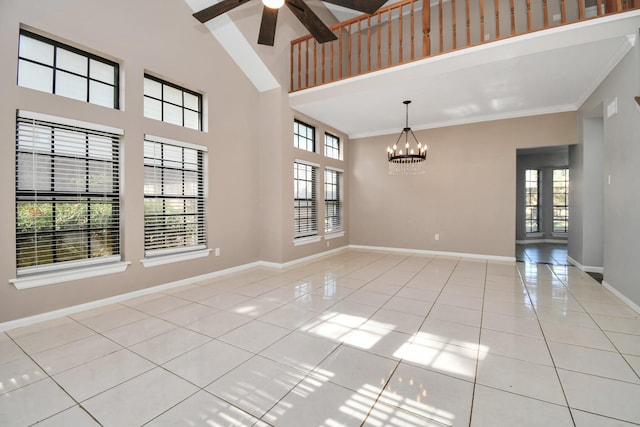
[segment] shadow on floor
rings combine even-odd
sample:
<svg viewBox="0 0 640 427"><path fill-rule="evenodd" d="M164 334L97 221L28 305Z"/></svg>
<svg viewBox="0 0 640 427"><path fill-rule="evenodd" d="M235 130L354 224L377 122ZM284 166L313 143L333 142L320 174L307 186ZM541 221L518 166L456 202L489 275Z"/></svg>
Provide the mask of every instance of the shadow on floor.
<svg viewBox="0 0 640 427"><path fill-rule="evenodd" d="M567 260L567 244L549 243L533 243L531 244L516 244L516 261L521 262L541 264L560 265L571 265ZM601 284L603 280L603 273L586 272Z"/></svg>

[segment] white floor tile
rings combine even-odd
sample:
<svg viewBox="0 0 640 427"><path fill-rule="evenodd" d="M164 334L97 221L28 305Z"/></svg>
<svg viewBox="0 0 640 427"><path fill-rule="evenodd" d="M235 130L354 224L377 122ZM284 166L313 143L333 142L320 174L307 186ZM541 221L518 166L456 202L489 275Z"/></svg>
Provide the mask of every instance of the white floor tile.
<svg viewBox="0 0 640 427"><path fill-rule="evenodd" d="M515 426L522 427L572 427L573 423L567 406L557 405L523 396L480 385L477 385L474 396L473 413L470 426L475 427Z"/></svg>
<svg viewBox="0 0 640 427"><path fill-rule="evenodd" d="M199 392L176 405L153 420L144 426L153 427L178 426L201 427L220 427L224 426L243 427L254 426L258 420L240 409L236 408L204 391Z"/></svg>
<svg viewBox="0 0 640 427"><path fill-rule="evenodd" d="M432 419L426 418L412 412L407 411L401 408L396 407L379 402L377 402L372 409L362 427L443 427L448 425L440 423Z"/></svg>
<svg viewBox="0 0 640 427"><path fill-rule="evenodd" d="M413 334L418 331L425 318L425 315L417 315L381 308L365 323L369 323L373 325L409 334Z"/></svg>
<svg viewBox="0 0 640 427"><path fill-rule="evenodd" d="M548 366L492 354L488 354L485 358L478 362L477 383L483 385L522 395L536 399L560 405L567 405L563 393L555 368Z"/></svg>
<svg viewBox="0 0 640 427"><path fill-rule="evenodd" d="M640 379L637 375L630 367L623 357L617 352L612 352L590 348L581 347L562 343L550 342L549 345L556 367L560 368L613 379L630 382L640 383Z"/></svg>
<svg viewBox="0 0 640 427"><path fill-rule="evenodd" d="M473 388L473 383L465 381L425 369L402 363L396 370L380 398L380 402L403 409L411 413L448 425L467 425L470 417Z"/></svg>
<svg viewBox="0 0 640 427"><path fill-rule="evenodd" d="M219 337L219 340L254 353L258 353L291 332L289 329L270 324L259 320L254 320L243 325Z"/></svg>
<svg viewBox="0 0 640 427"><path fill-rule="evenodd" d="M66 370L86 363L122 349L121 346L106 338L100 335L94 335L41 352L33 354L32 357L50 376Z"/></svg>
<svg viewBox="0 0 640 427"><path fill-rule="evenodd" d="M8 331L8 335L12 335L16 343L25 351L29 353L35 353L53 348L68 343L88 337L95 334L95 332L73 320L68 318L61 318L59 322L46 323L41 325L34 325L28 329L29 333L13 335L13 331Z"/></svg>
<svg viewBox="0 0 640 427"><path fill-rule="evenodd" d="M122 346L127 347L156 336L166 332L177 327L173 324L154 317L148 317L136 322L130 323L120 327L103 332L103 335L121 345Z"/></svg>
<svg viewBox="0 0 640 427"><path fill-rule="evenodd" d="M131 347L129 349L157 364L162 364L191 350L207 342L213 340L209 337L187 329L178 327L168 332L142 342Z"/></svg>
<svg viewBox="0 0 640 427"><path fill-rule="evenodd" d="M0 394L5 393L20 388L37 381L47 378L47 374L32 359L25 355L6 363L0 365Z"/></svg>
<svg viewBox="0 0 640 427"><path fill-rule="evenodd" d="M386 358L347 346L341 346L332 353L314 370L312 375L319 377L323 380L332 382L355 391L364 389L372 391L380 391L386 384L398 363L396 360Z"/></svg>
<svg viewBox="0 0 640 427"><path fill-rule="evenodd" d="M315 368L318 364L336 348L338 344L329 340L311 335L306 333L296 331L291 333L272 345L266 348L261 355L275 361L286 364L297 369L308 372Z"/></svg>
<svg viewBox="0 0 640 427"><path fill-rule="evenodd" d="M572 412L573 417L576 427L631 427L638 425L629 423L616 419L604 417L599 415L574 409Z"/></svg>
<svg viewBox="0 0 640 427"><path fill-rule="evenodd" d="M206 390L239 408L257 417L261 417L304 378L306 373L291 367L260 356L256 356L242 364L209 385Z"/></svg>
<svg viewBox="0 0 640 427"><path fill-rule="evenodd" d="M254 354L217 340L213 340L182 355L164 364L163 367L169 371L201 387L204 387L250 358Z"/></svg>
<svg viewBox="0 0 640 427"><path fill-rule="evenodd" d="M637 404L640 400L640 385L559 369L558 373L562 382L570 407L589 412L634 423L640 423L640 412Z"/></svg>
<svg viewBox="0 0 640 427"><path fill-rule="evenodd" d="M99 427L100 425L83 409L78 406L74 406L68 409L42 421L37 424L37 427L67 427L71 426L76 427Z"/></svg>
<svg viewBox="0 0 640 427"><path fill-rule="evenodd" d="M185 325L186 328L208 336L212 338L216 338L242 325L251 321L252 317L225 311L220 311L211 315L207 316Z"/></svg>
<svg viewBox="0 0 640 427"><path fill-rule="evenodd" d="M159 318L176 325L184 326L207 316L214 314L220 310L203 304L195 303L190 303L157 315Z"/></svg>
<svg viewBox="0 0 640 427"><path fill-rule="evenodd" d="M123 349L60 373L54 376L55 381L68 392L77 402L81 402L106 390L152 369L155 365L130 351Z"/></svg>
<svg viewBox="0 0 640 427"><path fill-rule="evenodd" d="M610 339L613 343L617 350L622 353L635 355L640 356L640 340L637 335L614 332L604 332Z"/></svg>
<svg viewBox="0 0 640 427"><path fill-rule="evenodd" d="M57 413L74 406L75 402L52 380L48 378L0 395L0 425L5 426L23 426L30 425L47 418Z"/></svg>
<svg viewBox="0 0 640 427"><path fill-rule="evenodd" d="M308 377L287 395L272 409L263 417L265 421L275 426L282 427L321 426L348 426L359 425L364 419L375 402L374 398L366 394L358 394L353 391L330 382L322 382Z"/></svg>
<svg viewBox="0 0 640 427"><path fill-rule="evenodd" d="M105 427L135 426L144 424L166 411L196 392L197 387L159 367L148 372L94 397L83 403L84 407Z"/></svg>
<svg viewBox="0 0 640 427"><path fill-rule="evenodd" d="M487 329L483 329L481 335L481 348L485 351L493 354L505 356L544 365L554 366L546 342L540 338L535 338Z"/></svg>

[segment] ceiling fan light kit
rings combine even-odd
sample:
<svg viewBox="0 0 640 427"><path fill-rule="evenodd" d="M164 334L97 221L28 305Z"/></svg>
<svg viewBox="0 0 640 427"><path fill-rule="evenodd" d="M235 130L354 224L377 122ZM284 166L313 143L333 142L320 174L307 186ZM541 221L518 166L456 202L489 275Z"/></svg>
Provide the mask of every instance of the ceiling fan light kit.
<svg viewBox="0 0 640 427"><path fill-rule="evenodd" d="M320 43L336 40L337 36L333 32L312 10L303 0L261 0L264 5L258 39L258 44L273 46L275 37L277 19L279 8L286 5L289 9L305 27L314 38ZM245 3L250 0L223 0L192 15L202 23L204 23L233 9ZM378 10L387 0L326 0L326 2L371 14Z"/></svg>

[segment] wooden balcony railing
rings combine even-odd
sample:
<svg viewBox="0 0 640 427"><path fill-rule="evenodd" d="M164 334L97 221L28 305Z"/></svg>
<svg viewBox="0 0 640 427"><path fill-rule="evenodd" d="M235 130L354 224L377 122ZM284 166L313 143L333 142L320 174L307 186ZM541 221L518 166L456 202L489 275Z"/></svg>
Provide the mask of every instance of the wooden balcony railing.
<svg viewBox="0 0 640 427"><path fill-rule="evenodd" d="M640 0L430 0L404 0L380 9L375 14L360 16L330 27L337 37L335 41L319 44L309 35L292 41L290 55L291 73L290 92L297 91L459 49L527 33L620 12L640 7Z"/></svg>

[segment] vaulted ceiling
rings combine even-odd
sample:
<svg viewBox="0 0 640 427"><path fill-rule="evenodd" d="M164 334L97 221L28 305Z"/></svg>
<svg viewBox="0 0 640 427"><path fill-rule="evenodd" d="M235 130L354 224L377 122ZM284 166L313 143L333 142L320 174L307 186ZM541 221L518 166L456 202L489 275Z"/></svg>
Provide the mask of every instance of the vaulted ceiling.
<svg viewBox="0 0 640 427"><path fill-rule="evenodd" d="M640 19L640 9L629 12L506 39L421 60L400 66L289 94L291 108L348 134L351 138L396 133L404 126L404 99L411 99L409 123L414 130L515 117L576 110L636 43ZM288 85L288 75L284 76L268 61L275 55L257 46L236 27L232 17L225 16L207 24L209 29L261 92ZM194 11L212 4L212 0L185 0ZM327 4L329 10L342 21L348 11ZM278 58L287 58L288 43L276 43L275 49L285 49Z"/></svg>

